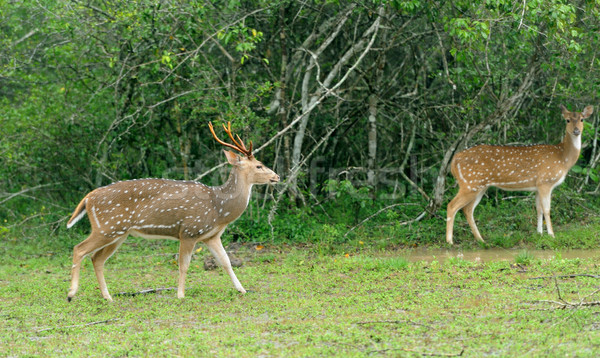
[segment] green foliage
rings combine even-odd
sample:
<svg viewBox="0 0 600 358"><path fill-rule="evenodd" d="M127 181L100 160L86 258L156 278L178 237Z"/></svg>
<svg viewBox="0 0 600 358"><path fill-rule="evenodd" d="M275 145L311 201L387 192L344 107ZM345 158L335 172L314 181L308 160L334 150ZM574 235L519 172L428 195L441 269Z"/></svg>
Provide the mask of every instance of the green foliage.
<svg viewBox="0 0 600 358"><path fill-rule="evenodd" d="M571 169L574 173L586 175L587 176L595 182L599 182L599 178L598 174L599 174L598 168L592 168L586 167L588 168L583 168L580 166L576 165Z"/></svg>
<svg viewBox="0 0 600 358"><path fill-rule="evenodd" d="M374 238L368 243L381 248L400 245L443 245L443 210L412 224L407 224L426 209L431 191L444 173L439 173L445 154L453 144L557 143L564 134L557 103L576 110L594 102L600 92L598 48L600 11L596 0L575 5L562 0L518 2L502 0L435 2L421 0L353 2L315 1L306 5L289 1L161 2L147 0L123 3L3 2L0 8L0 134L0 221L9 231L20 224L45 225L65 217L87 191L117 180L147 177L193 179L223 161L219 146L211 139L205 124L230 121L243 139L259 146L301 115L330 74L335 79L346 79L311 112L299 156L308 159L295 184L273 196L280 202L271 223L267 221L269 205L253 203L256 213L242 217L232 228L230 240L323 243L328 253L338 245L368 234ZM492 192L477 211L478 221L485 223L491 245L506 247L534 241L544 247L546 238L530 238L532 215L507 216L514 211L502 202L505 195ZM582 198L584 192L596 192L600 176L593 140L597 140L595 113L585 127L582 157L569 178L569 197ZM290 174L296 135L302 130L296 125L259 153L261 160L285 177ZM492 123L466 143L459 143L467 130L491 117L519 87L531 66L537 66L531 88L500 120ZM560 193L552 214L558 225L591 220L597 199L586 200L585 214ZM374 169L379 179L377 185L367 185L369 137L366 132L369 98L377 98L377 150ZM361 35L370 29L381 9L385 13L370 50L362 58ZM220 185L226 177L226 169L202 180L209 185ZM362 221L393 202L407 204L384 211L350 232ZM347 119L318 148L313 146L343 119ZM531 197L517 207L531 213ZM588 238L573 245L590 245ZM458 227L459 236L469 235Z"/></svg>
<svg viewBox="0 0 600 358"><path fill-rule="evenodd" d="M226 31L220 31L217 35L218 39L222 41L226 45L234 44L236 52L241 54L240 63L243 65L245 61L249 59L251 52L257 48L257 44L263 40L264 33L253 28L246 28L243 24L239 24L230 28ZM266 62L268 65L268 59L264 59Z"/></svg>

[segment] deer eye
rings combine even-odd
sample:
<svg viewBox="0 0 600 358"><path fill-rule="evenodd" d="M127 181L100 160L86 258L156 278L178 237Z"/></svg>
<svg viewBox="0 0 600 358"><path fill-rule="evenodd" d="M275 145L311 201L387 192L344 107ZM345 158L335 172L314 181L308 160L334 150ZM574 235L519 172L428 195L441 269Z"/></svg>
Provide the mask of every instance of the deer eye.
<svg viewBox="0 0 600 358"><path fill-rule="evenodd" d="M570 123L570 119L567 119L566 122L569 123Z"/></svg>
<svg viewBox="0 0 600 358"><path fill-rule="evenodd" d="M262 169L263 167L264 166L259 165L255 167L258 169Z"/></svg>

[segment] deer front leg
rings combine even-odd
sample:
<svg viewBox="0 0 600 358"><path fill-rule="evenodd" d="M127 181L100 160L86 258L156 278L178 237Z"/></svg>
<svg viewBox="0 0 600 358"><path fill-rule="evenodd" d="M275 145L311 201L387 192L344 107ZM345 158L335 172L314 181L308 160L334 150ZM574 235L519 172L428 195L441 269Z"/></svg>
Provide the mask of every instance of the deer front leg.
<svg viewBox="0 0 600 358"><path fill-rule="evenodd" d="M191 239L180 239L179 256L179 277L177 297L180 298L184 298L185 284L185 280L187 272L192 256L196 241Z"/></svg>
<svg viewBox="0 0 600 358"><path fill-rule="evenodd" d="M246 291L241 284L237 278L233 270L231 265L230 260L222 244L220 236L221 236L221 232L215 236L205 241L205 243L216 260L219 265L222 266L227 273L230 277L236 290L242 293L246 293Z"/></svg>
<svg viewBox="0 0 600 358"><path fill-rule="evenodd" d="M540 201L543 212L544 218L546 221L547 230L548 234L553 237L555 236L552 227L550 215L551 203L551 199L552 187L540 187L538 190L538 194L540 197Z"/></svg>
<svg viewBox="0 0 600 358"><path fill-rule="evenodd" d="M537 222L537 231L539 234L543 234L543 211L539 192L536 192L536 202Z"/></svg>

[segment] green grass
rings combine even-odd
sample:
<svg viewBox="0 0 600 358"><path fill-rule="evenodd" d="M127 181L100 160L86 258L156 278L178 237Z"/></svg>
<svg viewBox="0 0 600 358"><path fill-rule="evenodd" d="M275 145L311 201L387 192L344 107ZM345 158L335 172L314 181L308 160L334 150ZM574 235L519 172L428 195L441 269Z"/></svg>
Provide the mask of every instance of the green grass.
<svg viewBox="0 0 600 358"><path fill-rule="evenodd" d="M523 265L528 265L533 261L534 257L529 251L525 250L524 250L520 252L519 252L515 258L515 262L518 264Z"/></svg>
<svg viewBox="0 0 600 358"><path fill-rule="evenodd" d="M120 292L133 292L150 288L173 287L177 282L176 242L129 239L107 264L106 277L114 302L108 303L101 298L89 258L84 261L80 289L71 304L66 299L70 271L70 247L82 238L69 237L62 245L44 244L41 238L31 237L22 241L4 239L0 244L2 259L0 267L0 356L284 356L289 357L324 356L392 356L453 355L463 352L463 356L594 356L600 348L600 308L595 306L561 309L540 300L558 300L557 282L563 299L572 302L600 300L596 292L600 279L582 276L557 279L536 277L587 273L598 274L597 259L563 259L558 255L549 261L530 258L519 265L509 262L474 263L457 257L444 262L408 262L405 251L380 251L364 239L363 244L341 246L336 253L320 253L315 245L267 245L260 251L253 245L243 245L238 254L246 264L234 270L249 294L237 294L223 270L203 271L202 264L203 249L193 259L188 277L185 300L177 300L175 291L133 296L116 296Z"/></svg>

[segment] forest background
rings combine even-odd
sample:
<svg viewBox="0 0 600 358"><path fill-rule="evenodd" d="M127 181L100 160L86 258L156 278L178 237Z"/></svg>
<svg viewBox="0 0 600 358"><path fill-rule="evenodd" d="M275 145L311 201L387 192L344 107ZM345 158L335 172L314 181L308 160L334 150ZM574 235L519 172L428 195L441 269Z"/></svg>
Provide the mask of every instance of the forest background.
<svg viewBox="0 0 600 358"><path fill-rule="evenodd" d="M219 144L211 136L206 124L231 122L235 132L255 143L256 157L283 177L281 185L256 187L247 212L227 232L226 240L335 244L347 241L377 243L383 246L444 244L445 206L457 190L448 167L454 152L479 143L510 144L559 143L565 131L558 104L579 112L587 104L596 106L600 91L599 69L600 1L579 0L333 1L204 1L0 0L0 238L16 240L41 231L60 240L67 218L86 192L118 180L149 177L196 180L215 186L225 181L229 170ZM599 180L598 116L596 112L586 124L581 159L552 197L554 225L595 222L599 206ZM536 230L533 195L491 191L475 213L484 236L491 231L491 244L510 246L529 239ZM473 242L466 224L458 220L458 241ZM79 224L80 236L88 228Z"/></svg>

